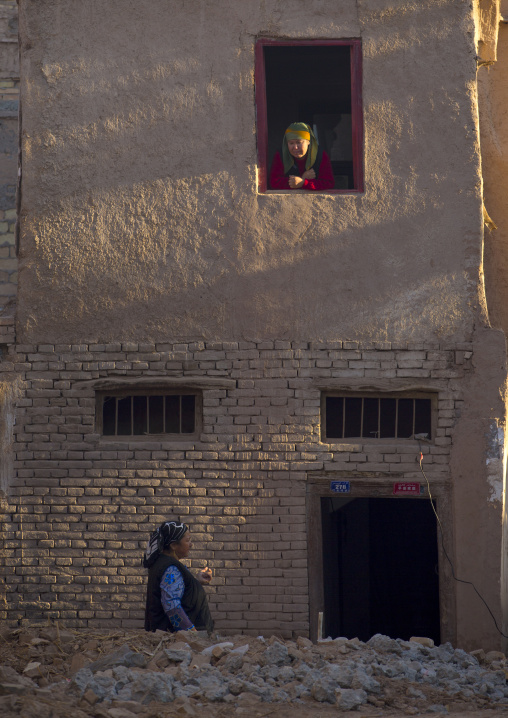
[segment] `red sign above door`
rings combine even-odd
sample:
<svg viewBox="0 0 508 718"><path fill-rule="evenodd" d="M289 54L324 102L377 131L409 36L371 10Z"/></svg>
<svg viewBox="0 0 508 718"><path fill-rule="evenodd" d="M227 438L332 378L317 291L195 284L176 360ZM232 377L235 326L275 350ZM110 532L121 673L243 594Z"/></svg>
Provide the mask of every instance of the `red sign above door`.
<svg viewBox="0 0 508 718"><path fill-rule="evenodd" d="M404 494L405 495L420 495L421 491L420 483L416 482L396 482L393 486L393 494L396 495Z"/></svg>

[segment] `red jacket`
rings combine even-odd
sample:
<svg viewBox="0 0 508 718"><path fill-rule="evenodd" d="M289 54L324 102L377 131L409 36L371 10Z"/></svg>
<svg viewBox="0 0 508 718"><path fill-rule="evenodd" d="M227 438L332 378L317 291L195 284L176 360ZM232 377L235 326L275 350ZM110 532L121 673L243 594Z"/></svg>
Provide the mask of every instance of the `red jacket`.
<svg viewBox="0 0 508 718"><path fill-rule="evenodd" d="M327 155L323 150L323 153L318 175L315 179L306 179L300 189L319 191L333 189L335 184L331 163ZM284 173L284 167L279 151L274 156L270 173L269 182L270 189L294 189L289 187L289 178ZM305 170L305 163L306 159L305 157L300 160L294 157L294 162L298 168L300 178Z"/></svg>

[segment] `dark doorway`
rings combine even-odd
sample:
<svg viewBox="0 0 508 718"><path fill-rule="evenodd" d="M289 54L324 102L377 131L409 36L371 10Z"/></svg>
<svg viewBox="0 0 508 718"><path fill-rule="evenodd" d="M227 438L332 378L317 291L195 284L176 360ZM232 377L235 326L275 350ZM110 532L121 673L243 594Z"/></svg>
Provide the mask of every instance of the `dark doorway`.
<svg viewBox="0 0 508 718"><path fill-rule="evenodd" d="M429 501L420 499L321 497L321 508L323 544L324 617L324 635L354 637L365 641L377 633L407 640L414 635L430 637L439 645L440 639L439 588L436 520Z"/></svg>

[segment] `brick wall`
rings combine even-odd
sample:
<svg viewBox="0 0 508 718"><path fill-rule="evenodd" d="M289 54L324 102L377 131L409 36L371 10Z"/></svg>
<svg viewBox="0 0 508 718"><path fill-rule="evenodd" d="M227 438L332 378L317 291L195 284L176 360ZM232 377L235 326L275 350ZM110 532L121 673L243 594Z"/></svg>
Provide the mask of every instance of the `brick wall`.
<svg viewBox="0 0 508 718"><path fill-rule="evenodd" d="M150 530L167 517L179 517L191 525L194 537L193 566L202 567L206 561L215 572L210 604L219 629L252 632L306 633L308 629L308 598L306 511L306 478L320 472L359 480L363 472L394 472L408 480L419 480L416 441L320 443L320 390L347 382L348 386L422 387L439 391L436 440L422 447L429 480L448 480L451 433L462 404L458 381L470 369L471 345L359 345L355 343L311 344L280 341L272 342L50 346L18 346L0 361L0 372L21 379L13 449L17 476L9 490L4 525L3 573L7 586L7 602L0 614L7 621L60 619L70 626L141 626L146 575L139 562ZM94 380L113 377L159 377L197 383L203 387L203 430L199 441L105 441L95 431Z"/></svg>
<svg viewBox="0 0 508 718"><path fill-rule="evenodd" d="M15 341L15 330L14 317L13 313L7 313L3 316L0 316L0 345L13 345Z"/></svg>

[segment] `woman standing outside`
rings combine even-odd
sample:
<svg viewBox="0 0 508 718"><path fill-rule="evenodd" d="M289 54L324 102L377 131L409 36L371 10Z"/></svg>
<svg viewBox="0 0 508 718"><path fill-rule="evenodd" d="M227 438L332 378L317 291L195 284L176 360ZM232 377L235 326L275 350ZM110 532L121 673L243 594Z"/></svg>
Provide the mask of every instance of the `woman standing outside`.
<svg viewBox="0 0 508 718"><path fill-rule="evenodd" d="M210 633L213 629L213 621L210 614L207 597L203 587L211 583L212 571L206 567L195 578L181 560L187 558L192 546L189 528L186 524L169 521L162 524L150 537L144 559L144 566L149 568L145 617L145 631L165 630L173 632L181 630L206 630Z"/></svg>

